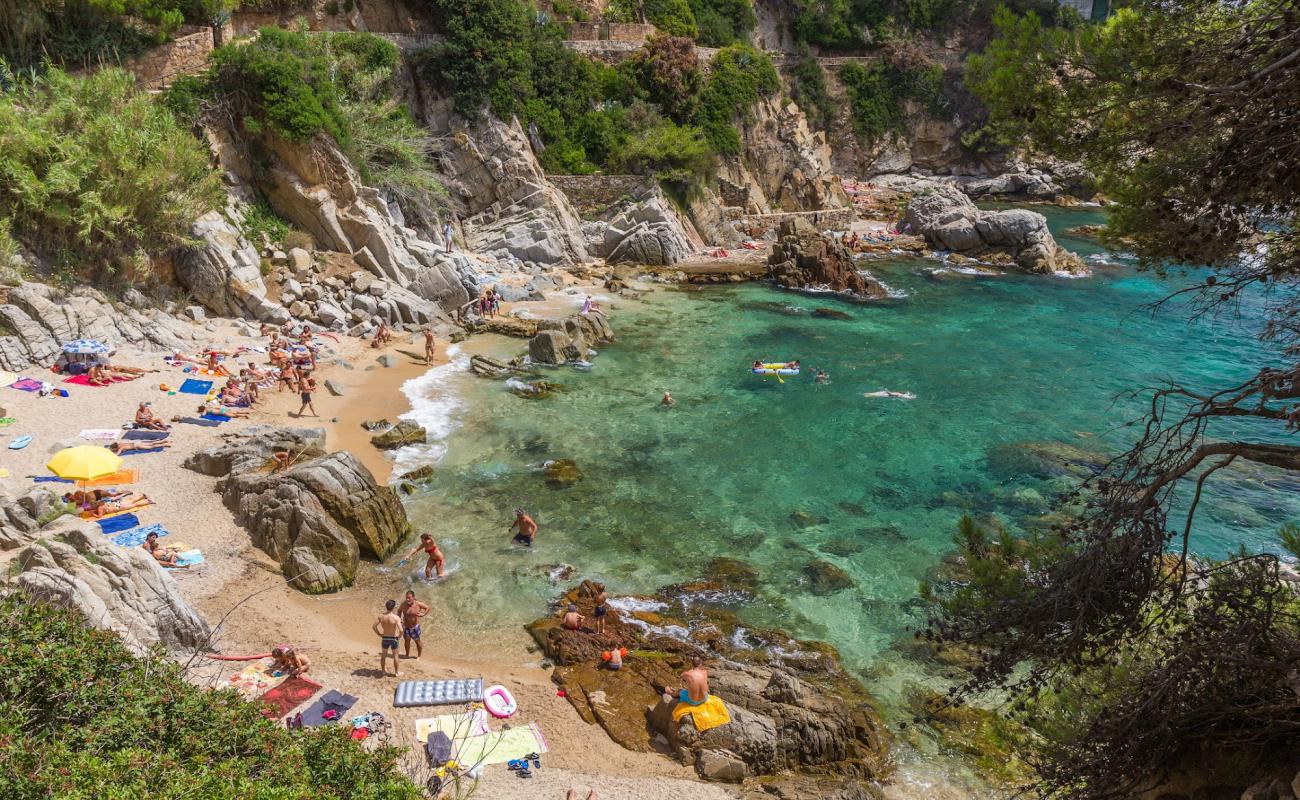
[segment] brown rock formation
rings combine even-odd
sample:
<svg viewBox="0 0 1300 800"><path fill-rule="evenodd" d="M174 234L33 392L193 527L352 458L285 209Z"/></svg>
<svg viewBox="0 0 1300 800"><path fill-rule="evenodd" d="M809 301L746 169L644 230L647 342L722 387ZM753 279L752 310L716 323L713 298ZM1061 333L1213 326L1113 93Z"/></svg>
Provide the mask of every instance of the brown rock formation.
<svg viewBox="0 0 1300 800"><path fill-rule="evenodd" d="M665 740L671 752L706 779L740 783L743 798L779 796L877 797L873 782L886 776L889 737L862 686L845 673L833 648L821 643L796 641L780 631L746 631L738 638L739 623L730 613L699 601L722 592L745 593L745 579L732 586L706 581L669 587L638 605L647 610L624 612L611 607L605 634L564 629L555 615L530 624L530 632L556 666L554 678L583 719L600 726L622 746L639 751L661 750ZM661 693L681 687L679 675L694 654L705 658L712 692L727 704L733 722L701 734L686 716L679 725L670 721L673 704L663 702ZM561 605L574 602L591 623L598 586L586 581L560 598ZM621 646L630 651L620 671L604 669L601 653ZM736 572L735 564L713 570L721 579ZM737 643L741 637L758 646Z"/></svg>
<svg viewBox="0 0 1300 800"><path fill-rule="evenodd" d="M824 236L807 220L797 218L781 222L778 239L768 259L769 274L778 286L790 289L825 289L839 293L850 293L859 299L880 299L888 296L887 290L876 280L859 272L848 250L836 239Z"/></svg>

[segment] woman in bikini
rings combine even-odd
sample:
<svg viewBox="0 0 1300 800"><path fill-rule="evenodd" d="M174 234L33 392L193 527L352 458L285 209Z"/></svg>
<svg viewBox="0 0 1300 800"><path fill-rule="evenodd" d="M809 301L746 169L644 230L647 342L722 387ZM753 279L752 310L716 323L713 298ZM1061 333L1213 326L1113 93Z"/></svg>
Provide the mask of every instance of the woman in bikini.
<svg viewBox="0 0 1300 800"><path fill-rule="evenodd" d="M432 580L435 571L439 578L444 577L444 570L445 558L442 552L431 536L427 533L421 535L419 545L400 561L405 562L422 551L428 556L424 570L425 580Z"/></svg>
<svg viewBox="0 0 1300 800"><path fill-rule="evenodd" d="M188 569L178 561L179 553L175 548L163 547L158 544L158 535L155 531L146 535L145 541L141 546L164 567L179 568Z"/></svg>

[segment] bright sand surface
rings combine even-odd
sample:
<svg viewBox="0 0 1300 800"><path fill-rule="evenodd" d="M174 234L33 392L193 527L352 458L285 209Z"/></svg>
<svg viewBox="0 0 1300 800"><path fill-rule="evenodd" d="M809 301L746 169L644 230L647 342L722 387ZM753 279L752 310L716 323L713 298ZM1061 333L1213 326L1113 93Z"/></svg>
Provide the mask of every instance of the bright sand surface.
<svg viewBox="0 0 1300 800"><path fill-rule="evenodd" d="M370 627L393 588L373 566L363 564L356 586L340 593L312 598L286 586L278 564L254 547L215 491L215 480L180 466L188 455L218 442L223 434L256 424L326 428L328 450L351 450L383 483L393 467L389 457L373 448L359 422L366 419L395 419L410 408L401 385L427 371L423 363L400 352L423 353L422 336L400 336L382 352L346 337L320 358L314 402L320 418L295 418L299 403L296 393L268 391L250 419L237 419L214 428L174 424L169 451L127 457L124 464L141 472L135 491L148 495L156 504L136 512L143 524L163 523L174 541L203 550L207 564L192 572L173 573L185 597L217 629L211 650L227 653L265 652L280 641L292 642L312 659L311 679L360 698L353 712L380 711L393 722L393 743L414 745L414 719L452 712L454 707L392 708L392 693L398 678L378 675L378 642ZM402 661L402 679L478 678L508 686L520 703L519 723L538 722L551 748L533 779L522 780L500 765L485 768L479 796L493 798L561 798L571 785L585 798L588 786L597 786L601 798L671 800L726 798L732 796L725 788L696 781L692 770L656 753L632 753L613 743L599 728L584 723L557 692L525 632L492 640L448 636L436 618L424 622L425 655ZM113 362L161 371L108 387L67 386L49 371L32 368L27 375L69 390L69 398L48 398L0 387L0 407L17 422L0 430L0 466L10 471L0 484L9 495L21 494L33 485L28 476L49 474L44 466L52 454L65 447L88 443L77 437L82 429L119 428L132 419L139 401L150 400L158 417L193 416L202 397L159 390L161 382L176 387L188 376L162 362L161 354L119 351ZM230 324L219 321L204 343L223 349L266 343L241 336ZM222 686L243 664L200 659L195 678ZM7 443L27 433L34 439L24 450L6 450ZM389 369L375 363L380 354L392 355L398 363ZM324 388L326 378L344 387L338 398ZM0 552L0 569L23 551ZM437 343L438 363L445 363L446 341ZM262 354L248 354L238 360L264 362ZM413 751L412 765L423 759Z"/></svg>

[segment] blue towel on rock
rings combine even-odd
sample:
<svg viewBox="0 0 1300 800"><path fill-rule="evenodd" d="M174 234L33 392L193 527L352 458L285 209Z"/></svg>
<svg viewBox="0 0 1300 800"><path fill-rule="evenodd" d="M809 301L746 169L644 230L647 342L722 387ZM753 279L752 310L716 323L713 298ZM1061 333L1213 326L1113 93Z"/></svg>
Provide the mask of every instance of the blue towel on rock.
<svg viewBox="0 0 1300 800"><path fill-rule="evenodd" d="M128 513L97 521L102 533L108 535L128 530L139 525L141 521L132 513Z"/></svg>
<svg viewBox="0 0 1300 800"><path fill-rule="evenodd" d="M213 381L205 381L194 379L186 379L178 391L182 393L201 395L205 395L209 393L213 385Z"/></svg>
<svg viewBox="0 0 1300 800"><path fill-rule="evenodd" d="M151 525L135 527L116 534L111 537L111 541L115 544L124 547L132 547L142 545L149 533L157 533L160 538L170 534L161 524L151 524Z"/></svg>

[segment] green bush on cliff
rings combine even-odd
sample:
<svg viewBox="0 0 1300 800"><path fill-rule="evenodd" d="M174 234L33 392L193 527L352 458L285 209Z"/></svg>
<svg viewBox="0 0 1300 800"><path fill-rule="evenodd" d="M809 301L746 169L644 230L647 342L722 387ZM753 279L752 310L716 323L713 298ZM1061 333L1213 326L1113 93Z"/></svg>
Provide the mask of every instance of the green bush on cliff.
<svg viewBox="0 0 1300 800"><path fill-rule="evenodd" d="M903 103L908 100L916 101L928 114L936 115L943 112L947 102L943 87L943 71L939 65L922 61L888 61L868 67L853 62L840 67L839 76L849 98L849 109L855 133L864 144L876 144L886 133L903 132L906 119Z"/></svg>
<svg viewBox="0 0 1300 800"><path fill-rule="evenodd" d="M606 17L611 21L649 23L668 35L694 38L700 33L691 3L686 0L611 0L606 11Z"/></svg>
<svg viewBox="0 0 1300 800"><path fill-rule="evenodd" d="M157 651L137 659L114 633L89 628L77 612L11 597L0 600L0 760L0 780L6 799L23 800L54 797L83 798L195 797L210 800L261 798L384 798L388 800L417 800L424 795L397 769L398 750L390 747L364 748L338 727L292 732L262 717L258 710L229 690L211 691L185 682L182 669Z"/></svg>
<svg viewBox="0 0 1300 800"><path fill-rule="evenodd" d="M748 45L737 44L721 49L711 62L709 75L701 91L699 102L699 123L709 144L720 154L734 154L739 152L741 146L740 135L736 125L761 98L775 94L780 88L780 79L769 57Z"/></svg>
<svg viewBox="0 0 1300 800"><path fill-rule="evenodd" d="M188 242L191 223L204 212L221 207L222 197L218 179L209 166L207 149L146 93L136 90L132 77L114 68L75 77L55 68L38 77L16 80L8 92L0 93L0 216L24 243L81 278L97 279L113 272L136 271L126 277L136 277L150 257Z"/></svg>
<svg viewBox="0 0 1300 800"><path fill-rule="evenodd" d="M697 41L703 46L722 47L739 42L746 41L749 33L755 26L757 21L751 0L689 0L690 7L696 21L698 29Z"/></svg>
<svg viewBox="0 0 1300 800"><path fill-rule="evenodd" d="M818 128L828 128L836 113L837 108L834 100L830 95L824 70L818 61L805 46L795 67L791 85L793 99L804 112L812 126Z"/></svg>

